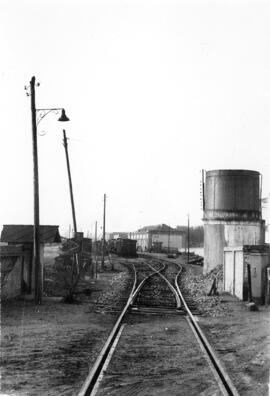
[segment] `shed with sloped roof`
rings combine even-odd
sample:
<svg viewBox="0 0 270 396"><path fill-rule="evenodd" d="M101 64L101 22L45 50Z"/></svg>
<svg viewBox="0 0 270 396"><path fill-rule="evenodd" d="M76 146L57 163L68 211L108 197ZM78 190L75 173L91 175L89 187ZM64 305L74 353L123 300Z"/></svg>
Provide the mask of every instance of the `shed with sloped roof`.
<svg viewBox="0 0 270 396"><path fill-rule="evenodd" d="M27 243L33 243L33 225L4 225L2 230L1 237L1 242L6 242L10 244ZM40 237L40 243L61 243L61 238L59 232L59 226L53 225L39 225Z"/></svg>
<svg viewBox="0 0 270 396"><path fill-rule="evenodd" d="M2 288L2 297L9 298L25 292L31 294L34 289L34 280L33 251L34 229L33 225L4 225L1 234L1 242L9 244L6 246L2 246L0 257L1 259L1 272L5 271L5 283ZM53 225L39 225L40 237L40 261L42 269L42 280L43 278L44 248L44 244L53 243L61 243L61 238L59 232L59 226ZM18 244L23 252L19 252Z"/></svg>

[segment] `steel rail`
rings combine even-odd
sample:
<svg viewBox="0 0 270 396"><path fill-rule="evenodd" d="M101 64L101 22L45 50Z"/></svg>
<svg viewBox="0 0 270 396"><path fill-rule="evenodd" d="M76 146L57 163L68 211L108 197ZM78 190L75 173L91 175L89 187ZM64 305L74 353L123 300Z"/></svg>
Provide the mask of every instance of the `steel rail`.
<svg viewBox="0 0 270 396"><path fill-rule="evenodd" d="M135 275L132 289L126 304L111 332L100 353L86 379L78 395L79 396L89 396L94 388L106 361L112 347L118 335L121 328L122 322L129 308L134 302L139 292L147 280L156 274L162 277L167 283L176 298L177 304L177 308L180 308L182 303L187 314L187 320L201 348L202 348L211 364L215 377L224 396L239 396L237 391L209 343L200 327L196 322L194 317L190 311L179 287L178 280L183 268L180 264L162 259L156 259L158 263L163 265L159 270L155 269L151 264L146 263L153 272L142 280L137 287L137 274L134 263L132 263L133 270ZM171 283L161 272L166 268L164 262L167 263L174 264L179 267L179 270L175 277L175 288Z"/></svg>
<svg viewBox="0 0 270 396"><path fill-rule="evenodd" d="M150 265L152 264L147 263L150 268L154 271L159 274L159 276L163 278L166 282L173 293L175 297L176 301L177 309L180 309L181 307L181 301L179 295L177 291L171 283L164 275L159 272L155 270L155 268Z"/></svg>
<svg viewBox="0 0 270 396"><path fill-rule="evenodd" d="M126 304L124 308L118 318L113 328L102 349L99 355L89 373L78 394L78 396L86 396L90 395L93 388L98 378L104 364L111 348L116 337L121 327L122 320L128 309L130 305L131 298L132 298L137 281L137 275L134 264L132 264L133 269L134 273L134 281L131 292L129 296Z"/></svg>
<svg viewBox="0 0 270 396"><path fill-rule="evenodd" d="M147 279L156 273L151 274L142 280L136 289L137 281L137 274L134 263L132 263L134 274L134 280L131 292L129 296L126 304L119 316L101 351L89 373L80 390L77 396L89 396L93 390L108 356L116 338L120 330L123 319L127 312L129 308L132 304L142 285ZM161 270L165 268L164 266Z"/></svg>
<svg viewBox="0 0 270 396"><path fill-rule="evenodd" d="M152 269L146 261L145 264L149 266L153 272L153 273L145 277L140 283L134 292L131 301L131 305L133 304L138 294L146 281L150 278L157 273L158 273L164 270L165 268L165 264L163 264L163 268L162 266L159 270L157 270L152 267Z"/></svg>
<svg viewBox="0 0 270 396"><path fill-rule="evenodd" d="M198 338L215 370L222 384L221 390L224 396L239 396L238 392L216 355L199 325L197 323L187 304L179 287L178 280L183 268L179 263L174 263L181 267L179 271L175 278L175 285L180 298L185 309L188 315L188 322L195 334Z"/></svg>
<svg viewBox="0 0 270 396"><path fill-rule="evenodd" d="M174 264L179 267L179 270L175 277L175 287L185 309L188 315L187 320L192 330L200 345L203 349L212 365L214 370L216 374L215 376L218 381L221 390L224 396L239 396L239 394L225 370L222 364L216 355L199 325L197 323L185 300L181 291L178 283L179 277L184 267L180 264L171 262L169 260L159 259L167 263Z"/></svg>

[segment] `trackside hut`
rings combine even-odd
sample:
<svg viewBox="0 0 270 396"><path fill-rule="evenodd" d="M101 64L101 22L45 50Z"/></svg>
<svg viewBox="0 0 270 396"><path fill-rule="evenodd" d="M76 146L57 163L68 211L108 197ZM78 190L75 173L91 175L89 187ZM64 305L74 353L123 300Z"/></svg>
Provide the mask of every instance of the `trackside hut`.
<svg viewBox="0 0 270 396"><path fill-rule="evenodd" d="M160 251L179 251L185 247L185 239L186 235L184 231L177 230L165 224L159 224L161 225L147 226L142 228L135 232L129 234L129 238L137 240L137 249L144 251L148 251L157 249Z"/></svg>
<svg viewBox="0 0 270 396"><path fill-rule="evenodd" d="M9 298L17 296L23 293L31 294L35 287L34 283L33 252L33 225L4 225L1 234L1 242L6 244L5 246L1 246L0 254L1 262L1 298ZM61 238L59 232L59 226L51 225L41 225L39 229L40 231L40 260L43 269L44 255L44 245L48 243L61 243Z"/></svg>

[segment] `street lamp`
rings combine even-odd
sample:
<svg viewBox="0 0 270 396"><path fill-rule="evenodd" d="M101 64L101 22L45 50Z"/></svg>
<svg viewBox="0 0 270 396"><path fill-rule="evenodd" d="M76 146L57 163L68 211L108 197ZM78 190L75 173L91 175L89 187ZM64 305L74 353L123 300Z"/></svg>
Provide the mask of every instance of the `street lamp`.
<svg viewBox="0 0 270 396"><path fill-rule="evenodd" d="M63 108L36 109L35 98L35 77L32 77L30 84L31 107L32 129L33 155L33 173L34 195L34 216L33 239L33 260L35 271L35 304L42 304L42 271L40 259L40 248L39 217L39 187L38 164L37 137L37 126L45 116L51 112L55 112L57 113L61 110L62 112L60 118L57 120L64 122L69 121L68 117L67 117Z"/></svg>

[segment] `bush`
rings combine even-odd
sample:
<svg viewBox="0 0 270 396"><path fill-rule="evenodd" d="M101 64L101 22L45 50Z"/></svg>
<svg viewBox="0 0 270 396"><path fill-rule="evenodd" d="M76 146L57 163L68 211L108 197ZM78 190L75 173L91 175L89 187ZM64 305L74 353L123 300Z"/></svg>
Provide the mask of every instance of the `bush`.
<svg viewBox="0 0 270 396"><path fill-rule="evenodd" d="M55 259L56 265L56 269L58 276L59 281L62 285L62 286L66 293L64 301L69 303L73 303L76 301L75 296L78 284L80 280L85 273L86 269L85 261L83 261L79 253L71 253L67 252L67 253L61 255Z"/></svg>

